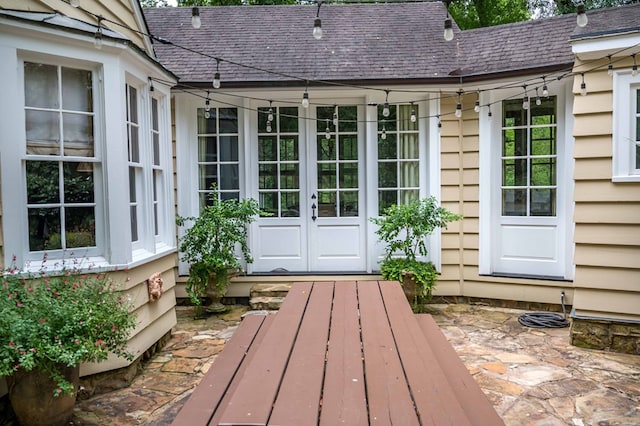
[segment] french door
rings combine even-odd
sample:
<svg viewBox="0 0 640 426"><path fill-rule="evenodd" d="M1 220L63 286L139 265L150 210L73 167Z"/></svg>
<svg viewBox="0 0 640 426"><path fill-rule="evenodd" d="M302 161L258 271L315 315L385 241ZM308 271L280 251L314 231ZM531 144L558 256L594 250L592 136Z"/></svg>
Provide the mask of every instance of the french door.
<svg viewBox="0 0 640 426"><path fill-rule="evenodd" d="M364 193L364 127L358 120L362 108L354 105L310 107L308 108L270 106L258 109L257 129L257 192L260 206L269 216L259 218L253 228L252 241L254 260L250 270L254 272L337 272L362 271L366 270L366 221Z"/></svg>

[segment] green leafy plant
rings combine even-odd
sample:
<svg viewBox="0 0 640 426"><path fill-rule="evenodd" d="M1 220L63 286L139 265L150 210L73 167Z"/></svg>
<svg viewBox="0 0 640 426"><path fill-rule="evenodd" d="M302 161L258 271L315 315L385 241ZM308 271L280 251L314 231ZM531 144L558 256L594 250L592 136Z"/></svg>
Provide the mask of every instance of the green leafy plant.
<svg viewBox="0 0 640 426"><path fill-rule="evenodd" d="M99 362L108 358L110 352L132 361L134 355L127 351L128 338L136 323L135 315L131 315L132 305L106 273L86 274L77 269L65 269L54 274L43 271L33 274L12 267L4 270L0 287L0 376L9 376L19 370L30 371L36 368L47 373L57 384L54 395L74 395L75 390L72 384L65 380L55 367L59 364L73 366L86 362Z"/></svg>
<svg viewBox="0 0 640 426"><path fill-rule="evenodd" d="M381 274L385 279L398 281L404 284L404 277L409 274L418 287L418 296L425 297L430 297L437 278L437 272L434 265L430 262L421 260L428 252L425 241L425 237L429 236L438 228L446 228L448 224L461 219L461 215L455 214L440 206L434 197L415 199L406 204L392 205L384 210L381 217L370 218L370 221L378 226L376 233L380 241L386 244L385 249L385 256L381 263Z"/></svg>
<svg viewBox="0 0 640 426"><path fill-rule="evenodd" d="M247 240L248 225L261 213L257 201L250 199L245 199L241 201L234 199L220 200L215 186L210 194L210 203L202 208L199 217L177 217L176 222L179 226L191 225L180 239L181 260L190 264L189 277L186 284L186 290L193 304L200 305L211 276L215 276L215 285L219 295L225 295L229 280L228 275L230 271L238 271L243 268L236 254L236 247L239 246L244 261L248 263L253 262Z"/></svg>

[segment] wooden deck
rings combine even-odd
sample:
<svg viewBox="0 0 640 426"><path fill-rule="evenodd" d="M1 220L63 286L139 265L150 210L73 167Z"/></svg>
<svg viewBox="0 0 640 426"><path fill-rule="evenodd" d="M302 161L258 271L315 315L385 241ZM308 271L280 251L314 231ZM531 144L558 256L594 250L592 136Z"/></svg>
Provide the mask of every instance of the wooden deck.
<svg viewBox="0 0 640 426"><path fill-rule="evenodd" d="M430 316L413 314L398 282L372 281L294 283L277 315L248 315L175 419L173 425L329 425L476 425L500 425L504 424Z"/></svg>

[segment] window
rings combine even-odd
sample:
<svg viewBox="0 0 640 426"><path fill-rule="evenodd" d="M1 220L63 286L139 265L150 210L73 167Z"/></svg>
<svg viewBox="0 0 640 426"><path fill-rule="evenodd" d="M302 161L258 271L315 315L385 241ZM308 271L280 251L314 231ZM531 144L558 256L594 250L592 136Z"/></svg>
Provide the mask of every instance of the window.
<svg viewBox="0 0 640 426"><path fill-rule="evenodd" d="M318 217L337 217L358 216L358 190L359 186L358 177L358 133L357 106L338 106L334 107L317 107L317 159Z"/></svg>
<svg viewBox="0 0 640 426"><path fill-rule="evenodd" d="M556 97L541 98L541 105L533 103L530 108L523 108L523 99L512 99L503 101L502 146L501 162L502 178L501 188L502 216L556 216L557 171L556 166L557 157L556 152L557 130Z"/></svg>
<svg viewBox="0 0 640 426"><path fill-rule="evenodd" d="M94 136L93 73L88 70L29 62L24 62L24 75L26 146L26 183L28 226L28 252L39 252L96 247L96 203L94 166L99 160L95 157Z"/></svg>
<svg viewBox="0 0 640 426"><path fill-rule="evenodd" d="M404 204L419 197L419 133L418 120L414 118L419 116L418 105L389 105L389 115L384 117L382 105L378 107L378 206L379 214L383 214L384 209L393 204Z"/></svg>
<svg viewBox="0 0 640 426"><path fill-rule="evenodd" d="M258 109L258 179L259 201L260 208L274 217L300 217L300 173L299 140L298 107L270 107Z"/></svg>
<svg viewBox="0 0 640 426"><path fill-rule="evenodd" d="M138 100L137 89L130 85L126 85L126 118L128 149L129 175L129 204L130 216L131 238L131 242L137 242L139 239L138 231L140 226L139 222L140 218L140 207L143 171L143 165L140 154L140 126L138 114Z"/></svg>
<svg viewBox="0 0 640 426"><path fill-rule="evenodd" d="M158 99L152 97L151 102L151 126L150 130L151 134L152 152L152 167L153 171L152 186L152 202L153 214L154 236L159 237L161 227L162 203L161 194L165 194L164 187L164 177L162 165L160 140L161 136L160 128L159 105Z"/></svg>
<svg viewBox="0 0 640 426"><path fill-rule="evenodd" d="M613 135L613 182L640 182L640 76L633 76L627 72L619 72L614 74L614 103L613 114L614 118Z"/></svg>
<svg viewBox="0 0 640 426"><path fill-rule="evenodd" d="M239 199L240 190L239 173L239 148L238 125L238 108L213 108L199 108L197 114L198 150L198 169L199 183L198 190L200 206L206 205L211 193L212 185L216 185L221 199Z"/></svg>

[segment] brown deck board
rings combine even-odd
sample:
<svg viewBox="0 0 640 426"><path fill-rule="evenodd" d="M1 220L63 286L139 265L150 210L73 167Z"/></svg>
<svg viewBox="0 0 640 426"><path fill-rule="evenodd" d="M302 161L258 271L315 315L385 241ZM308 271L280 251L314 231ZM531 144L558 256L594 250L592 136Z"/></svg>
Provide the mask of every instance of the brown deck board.
<svg viewBox="0 0 640 426"><path fill-rule="evenodd" d="M360 310L367 397L369 408L369 423L383 425L419 425L418 419L416 414L393 336L391 332L380 292L379 286L373 282L358 282L358 294Z"/></svg>
<svg viewBox="0 0 640 426"><path fill-rule="evenodd" d="M333 283L316 283L313 288L291 357L277 397L269 423L275 425L294 425L301 426L318 424L319 406L323 383L325 359L326 355L333 294Z"/></svg>
<svg viewBox="0 0 640 426"><path fill-rule="evenodd" d="M362 356L361 348L357 298L355 282L338 282L335 286L325 376L320 419L320 425L334 426L343 424L352 426L368 424Z"/></svg>
<svg viewBox="0 0 640 426"><path fill-rule="evenodd" d="M172 425L206 425L222 399L244 360L245 354L254 342L254 338L261 327L265 316L252 315L245 318L235 332L223 351L216 359L216 369L204 377L173 421Z"/></svg>
<svg viewBox="0 0 640 426"><path fill-rule="evenodd" d="M422 332L414 315L407 315L406 312L410 307L402 291L398 291L399 282L381 282L381 288L390 325L396 341L403 366L422 425L452 425L459 426L471 424L448 381L444 373L439 367L437 360L428 341Z"/></svg>
<svg viewBox="0 0 640 426"><path fill-rule="evenodd" d="M463 402L463 407L473 425L480 426L505 425L495 410L488 399L469 372L430 314L420 314L416 316L423 332L432 347L437 348L434 352L440 365L459 400Z"/></svg>
<svg viewBox="0 0 640 426"><path fill-rule="evenodd" d="M266 334L259 351L255 355L240 381L233 397L224 408L219 425L266 425L284 372L292 349L311 289L311 283L294 283Z"/></svg>

